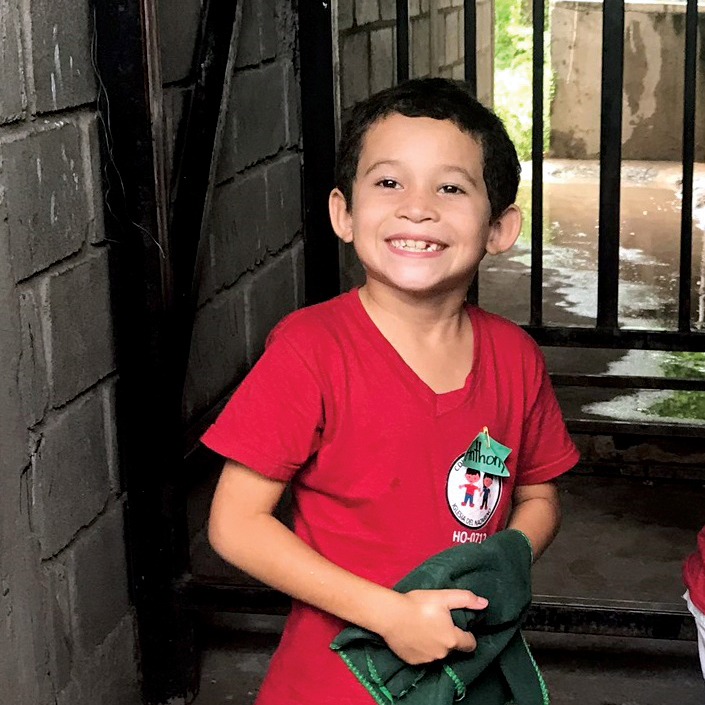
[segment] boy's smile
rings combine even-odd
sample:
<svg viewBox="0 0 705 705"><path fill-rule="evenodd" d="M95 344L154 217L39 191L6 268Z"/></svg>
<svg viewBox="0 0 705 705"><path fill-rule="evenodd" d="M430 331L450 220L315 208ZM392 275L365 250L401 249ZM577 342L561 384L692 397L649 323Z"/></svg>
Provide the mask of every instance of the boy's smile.
<svg viewBox="0 0 705 705"><path fill-rule="evenodd" d="M482 148L472 136L463 132L450 121L421 117L411 118L395 113L374 123L365 135L353 185L352 207L348 209L342 194L334 189L330 201L331 219L336 233L346 242L352 242L366 271L368 286L382 286L409 293L437 293L467 289L484 254L503 252L511 246L518 233L520 218L516 207L511 207L490 225L491 209L484 180Z"/></svg>

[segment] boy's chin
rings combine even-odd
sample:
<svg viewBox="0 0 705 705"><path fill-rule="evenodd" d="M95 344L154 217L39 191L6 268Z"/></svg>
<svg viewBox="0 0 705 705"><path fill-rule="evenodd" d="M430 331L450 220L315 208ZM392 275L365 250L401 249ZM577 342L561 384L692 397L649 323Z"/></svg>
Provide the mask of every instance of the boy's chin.
<svg viewBox="0 0 705 705"><path fill-rule="evenodd" d="M441 296L460 296L464 298L472 279L465 279L457 281L430 282L426 281L393 281L368 276L366 280L366 286L371 289L383 289L395 294L417 299L433 298Z"/></svg>

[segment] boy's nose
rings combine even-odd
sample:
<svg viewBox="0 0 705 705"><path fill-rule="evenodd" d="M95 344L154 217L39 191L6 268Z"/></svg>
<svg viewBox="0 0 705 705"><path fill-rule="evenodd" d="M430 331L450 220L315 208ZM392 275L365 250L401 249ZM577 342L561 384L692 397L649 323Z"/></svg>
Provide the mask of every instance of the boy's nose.
<svg viewBox="0 0 705 705"><path fill-rule="evenodd" d="M421 222L425 220L436 220L439 216L433 200L433 195L423 190L419 189L408 192L400 204L397 210L397 217L401 218L405 218L413 222Z"/></svg>

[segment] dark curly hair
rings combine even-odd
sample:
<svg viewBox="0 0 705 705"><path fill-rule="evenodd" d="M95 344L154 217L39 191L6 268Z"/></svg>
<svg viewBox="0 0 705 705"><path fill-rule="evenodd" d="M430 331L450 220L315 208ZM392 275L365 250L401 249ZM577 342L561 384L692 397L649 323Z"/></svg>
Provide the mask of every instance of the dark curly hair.
<svg viewBox="0 0 705 705"><path fill-rule="evenodd" d="M462 131L472 136L482 146L483 162L483 175L491 208L492 223L515 201L521 169L515 148L499 118L472 96L468 86L463 82L439 78L409 80L375 94L355 106L349 119L343 128L338 148L334 183L344 196L349 210L352 203L352 189L365 135L371 126L379 120L395 113L410 117L423 117L451 121Z"/></svg>

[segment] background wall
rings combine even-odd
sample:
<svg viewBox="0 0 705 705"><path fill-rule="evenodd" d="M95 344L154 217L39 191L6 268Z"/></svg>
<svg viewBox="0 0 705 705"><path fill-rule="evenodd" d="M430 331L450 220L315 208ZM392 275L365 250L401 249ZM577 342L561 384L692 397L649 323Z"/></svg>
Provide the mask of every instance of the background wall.
<svg viewBox="0 0 705 705"><path fill-rule="evenodd" d="M261 353L267 333L281 317L303 304L303 267L300 106L296 41L296 19L292 5L284 0L245 0L235 73L232 82L224 138L219 160L207 239L202 250L199 277L199 301L184 399L184 414L187 420L195 420L198 415L229 393ZM165 51L164 64L166 77L177 79L185 67L176 40ZM177 84L168 92L176 98L181 90Z"/></svg>
<svg viewBox="0 0 705 705"><path fill-rule="evenodd" d="M133 610L129 602L123 519L124 494L117 457L114 394L117 379L111 309L107 261L109 246L103 235L102 186L98 145L97 84L91 60L92 20L88 0L3 0L0 6L5 30L0 37L0 482L0 688L18 705L130 705L141 702ZM300 130L295 18L290 3L271 0L245 0L236 66L209 227L200 268L200 296L183 415L190 421L228 392L261 352L266 334L279 318L303 303L303 280ZM167 164L170 170L181 116L193 85L191 64L201 11L200 0L159 3Z"/></svg>
<svg viewBox="0 0 705 705"><path fill-rule="evenodd" d="M300 99L296 14L288 0L245 0L235 67L207 234L202 250L198 275L199 300L183 402L183 413L187 424L198 426L203 413L227 398L262 352L267 334L279 319L304 304L304 272L302 207ZM234 571L212 552L205 538L204 525L213 488L223 461L209 454L199 453L188 469L192 571L196 573L231 575ZM164 43L164 75L174 82L165 86L165 92L173 98L164 102L177 106L189 85L183 74L189 67L183 64L178 41ZM182 0L196 6L199 0ZM169 121L175 125L179 121L175 115ZM180 34L172 27L173 36Z"/></svg>
<svg viewBox="0 0 705 705"><path fill-rule="evenodd" d="M650 3L628 2L625 9L625 43L622 135L624 159L664 160L682 160L683 86L683 68L686 3ZM559 0L552 5L551 24L551 57L555 86L551 109L550 155L556 157L590 159L599 156L600 123L602 3L591 0ZM703 50L705 13L699 12L699 46L696 73L697 92L695 130L695 160L705 160L705 114L702 97L705 78L705 54Z"/></svg>
<svg viewBox="0 0 705 705"><path fill-rule="evenodd" d="M107 268L107 244L103 238L95 79L91 63L92 22L88 0L4 0L0 4L3 30L0 37L0 449L0 693L15 705L131 705L140 702L133 613L129 605L123 529L124 493L120 485L114 430L114 389L116 377Z"/></svg>

